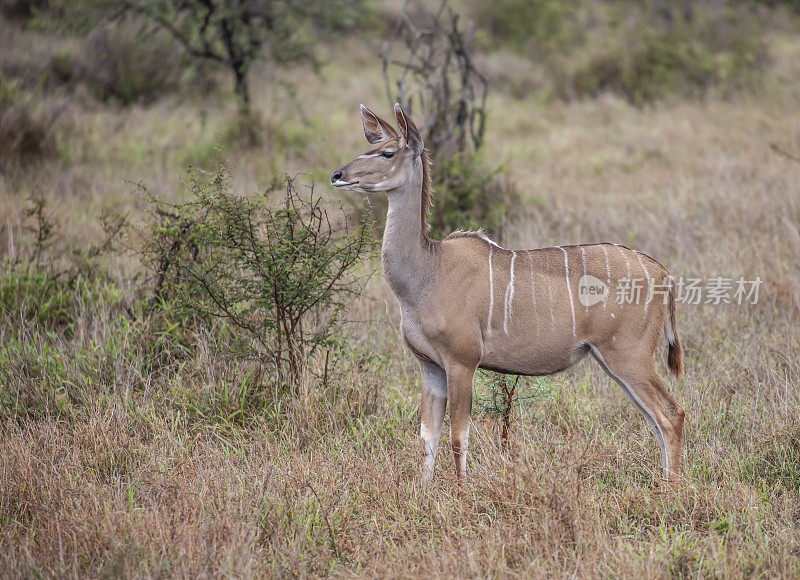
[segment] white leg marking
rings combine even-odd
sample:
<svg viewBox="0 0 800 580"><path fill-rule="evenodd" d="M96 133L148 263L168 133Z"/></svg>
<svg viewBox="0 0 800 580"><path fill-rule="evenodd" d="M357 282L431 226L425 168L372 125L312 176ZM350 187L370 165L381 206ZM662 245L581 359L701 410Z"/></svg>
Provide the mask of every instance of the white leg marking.
<svg viewBox="0 0 800 580"><path fill-rule="evenodd" d="M652 289L651 287L649 273L646 268L642 260L639 252L635 252L638 261L642 268L644 272L647 285L647 294L645 302L644 313L646 314L649 303L652 297L651 295Z"/></svg>
<svg viewBox="0 0 800 580"><path fill-rule="evenodd" d="M423 422L420 426L420 436L423 442L424 447L423 476L424 480L430 480L433 475L435 467L435 461L438 449L439 437L433 434L431 428Z"/></svg>
<svg viewBox="0 0 800 580"><path fill-rule="evenodd" d="M656 437L662 454L664 477L668 479L669 469L669 459L667 455L664 437L661 428L654 415L627 383L612 372L606 363L603 357L595 345L589 344L590 347L595 357L601 364L607 374L622 387L628 397L645 417L646 421Z"/></svg>
<svg viewBox="0 0 800 580"><path fill-rule="evenodd" d="M493 248L490 244L489 251L489 279L490 289L489 298L490 302L487 326L487 334L491 334L493 311L493 278L492 255Z"/></svg>
<svg viewBox="0 0 800 580"><path fill-rule="evenodd" d="M512 250L512 255L510 269L510 279L506 290L505 297L504 324L504 330L505 334L508 334L508 321L513 313L513 307L514 285L515 280L514 267L516 256L516 252Z"/></svg>
<svg viewBox="0 0 800 580"><path fill-rule="evenodd" d="M611 293L610 267L608 255L605 245L601 245L604 254L607 277L607 285L609 288L609 296ZM604 310L606 310L607 306L607 298L604 298L603 302Z"/></svg>
<svg viewBox="0 0 800 580"><path fill-rule="evenodd" d="M439 368L432 364L420 362L422 385L422 398L430 397L430 416L421 416L420 429L420 436L422 440L424 454L422 475L425 482L430 481L433 476L438 447L440 439L445 408L443 402L447 400L447 393L446 376L443 369Z"/></svg>
<svg viewBox="0 0 800 580"><path fill-rule="evenodd" d="M572 319L572 325L573 337L576 337L576 326L575 311L570 282L569 275L568 257L567 252L562 246L556 246L564 253L565 274L567 290L569 295Z"/></svg>

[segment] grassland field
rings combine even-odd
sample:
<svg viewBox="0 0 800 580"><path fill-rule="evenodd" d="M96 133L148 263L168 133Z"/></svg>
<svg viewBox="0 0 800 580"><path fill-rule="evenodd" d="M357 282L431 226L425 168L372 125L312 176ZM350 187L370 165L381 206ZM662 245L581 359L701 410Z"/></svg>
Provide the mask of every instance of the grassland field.
<svg viewBox="0 0 800 580"><path fill-rule="evenodd" d="M248 368L228 361L211 336L198 336L190 355L152 375L144 375L132 337L136 327L118 303L133 293L137 256L123 252L103 261L116 290L77 301L71 333L52 331L5 312L0 334L0 521L0 575L7 577L248 577L280 576L599 577L799 577L800 566L800 163L771 149L772 145L800 157L800 32L780 29L765 37L770 58L759 86L733 95L671 96L639 108L612 94L568 102L507 89L503 79L535 74L526 58L504 51L482 53L480 63L492 80L485 151L522 195L527 219L508 223L502 243L513 248L612 240L656 256L675 276L762 279L758 304L679 304L678 325L685 350L686 375L667 384L686 411L683 481L664 485L656 441L618 387L589 359L560 375L524 381L529 398L516 408L508 447L501 447L497 422L481 408L485 379L478 380L466 485L457 485L445 425L435 479L427 489L420 482L419 416L420 386L417 364L400 340L398 307L379 269L346 313L346 348L324 386L316 359L292 396L249 393ZM329 173L365 150L358 104L389 116L380 65L378 37L352 34L320 47L325 66L316 74L309 65L259 65L252 77L253 107L260 121L258 142L244 145L228 138L238 114L225 76L211 93L167 95L150 104L114 105L80 92L30 93L41 110L54 111L55 153L0 175L0 254L5 260L30 252L30 197L41 194L58 229L47 255L103 239L98 217L108 209L141 221L145 207L136 182L171 200L185 196L185 168L228 162L235 192L256 192L284 172L317 183L317 192L334 198ZM30 63L78 40L20 28L12 21L0 21L4 63ZM662 345L658 369L666 378Z"/></svg>

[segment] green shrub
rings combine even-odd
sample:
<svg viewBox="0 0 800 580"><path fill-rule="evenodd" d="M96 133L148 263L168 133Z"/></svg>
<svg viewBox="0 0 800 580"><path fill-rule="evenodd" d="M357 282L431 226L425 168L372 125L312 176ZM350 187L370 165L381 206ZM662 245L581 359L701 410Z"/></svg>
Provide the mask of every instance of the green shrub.
<svg viewBox="0 0 800 580"><path fill-rule="evenodd" d="M530 405L554 396L555 391L551 381L548 377L536 378L523 378L518 375L512 376L483 370L479 370L476 376L476 406L479 411L496 421L499 426L501 444L507 448L511 428L515 420L515 416L523 405Z"/></svg>
<svg viewBox="0 0 800 580"><path fill-rule="evenodd" d="M147 95L152 82L162 83L174 77L148 65L159 63L159 55L152 51L159 39L170 38L187 59L220 67L231 74L241 113L251 110L249 78L254 65L261 60L282 64L308 60L316 69L322 64L315 53L322 31L340 32L365 22L365 11L361 0L261 0L257 2L218 0L189 1L181 0L150 0L146 2L133 2L122 0L50 0L48 13L38 20L40 26L62 31L85 33L93 28L101 44L94 58L109 73L123 81L120 94L114 96L127 103ZM146 47L138 59L117 59L118 33L113 25L124 19L138 25L150 36L144 44L142 36L137 37L132 48ZM116 86L101 78L97 84L114 92ZM106 62L106 44L110 51L110 67ZM153 76L133 74L149 69ZM102 40L109 34L109 44ZM160 56L173 56L171 51Z"/></svg>
<svg viewBox="0 0 800 580"><path fill-rule="evenodd" d="M145 262L153 276L152 308L172 307L187 320L208 328L213 321L221 321L225 326L216 328L227 333L236 353L274 369L279 379L294 384L309 357L319 345L331 345L339 315L349 299L360 290L358 268L371 255L372 243L366 222L353 226L343 214L337 218L310 189L307 196L301 196L290 178L282 189L273 188L262 194L244 197L231 193L226 171L221 168L213 173L191 172L189 179L191 199L184 203L168 203L150 196L153 220L147 228L150 243L144 254Z"/></svg>
<svg viewBox="0 0 800 580"><path fill-rule="evenodd" d="M0 14L6 17L27 20L35 16L38 11L46 7L48 0L0 0Z"/></svg>
<svg viewBox="0 0 800 580"><path fill-rule="evenodd" d="M569 40L568 29L565 25L566 18L580 5L577 1L561 2L554 0L495 0L491 2L477 2L474 11L476 20L484 25L495 42L509 44L518 49L529 51L563 48Z"/></svg>
<svg viewBox="0 0 800 580"><path fill-rule="evenodd" d="M21 324L30 324L44 330L55 331L70 335L81 312L95 310L99 304L116 303L121 299L118 288L98 266L97 259L110 248L112 239L118 235L124 224L120 217L104 222L109 237L100 245L92 245L85 249L59 246L55 245L56 224L52 222L46 212L46 204L43 198L33 199L27 214L33 223L26 229L34 237L28 248L20 255L3 261L0 265L0 325L17 332Z"/></svg>
<svg viewBox="0 0 800 580"><path fill-rule="evenodd" d="M503 179L500 169L491 169L482 159L479 153L465 152L443 159L440 166L434 169L437 180L434 186L435 200L430 220L432 231L435 236L442 237L457 229L482 229L492 236L500 237L508 210L522 206L518 191Z"/></svg>
<svg viewBox="0 0 800 580"><path fill-rule="evenodd" d="M721 34L721 22L707 22L705 26L695 27L685 23L668 30L647 26L634 38L628 37L594 56L584 65L569 73L559 90L563 96L572 95L577 97L594 96L603 92L612 92L623 95L629 102L639 105L675 93L687 96L700 96L710 88L719 86L728 89L753 84L757 76L759 67L765 57L765 50L757 34L749 31L745 22L738 32L731 31L729 36Z"/></svg>
<svg viewBox="0 0 800 580"><path fill-rule="evenodd" d="M0 81L0 171L5 172L25 165L35 160L54 154L56 149L55 140L51 129L55 119L55 115L35 106L30 99L23 95L20 89L19 81Z"/></svg>
<svg viewBox="0 0 800 580"><path fill-rule="evenodd" d="M96 99L108 102L115 102L124 106L135 103L148 104L167 94L178 91L188 72L188 68L175 42L160 33L151 33L145 42L144 34L131 26L117 25L99 28L89 34L77 50L58 52L52 56L49 65L49 75L59 83L70 87L85 85Z"/></svg>
<svg viewBox="0 0 800 580"><path fill-rule="evenodd" d="M695 3L687 2L590 2L586 0L573 0L567 4L544 0L529 3L518 0L500 0L475 7L476 17L497 45L504 44L528 56L552 76L556 96L566 99L592 97L604 92L620 94L630 102L639 105L672 94L695 97L713 88L728 92L755 85L768 53L762 38L766 21L764 8L749 2Z"/></svg>

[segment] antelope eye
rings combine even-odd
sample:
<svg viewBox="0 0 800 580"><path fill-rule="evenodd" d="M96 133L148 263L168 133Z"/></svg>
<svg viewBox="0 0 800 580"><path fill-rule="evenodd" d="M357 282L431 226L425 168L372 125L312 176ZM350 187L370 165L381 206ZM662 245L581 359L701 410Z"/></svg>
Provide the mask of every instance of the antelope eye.
<svg viewBox="0 0 800 580"><path fill-rule="evenodd" d="M383 153L382 151L382 156L388 159L392 158L395 154L393 151L384 151Z"/></svg>

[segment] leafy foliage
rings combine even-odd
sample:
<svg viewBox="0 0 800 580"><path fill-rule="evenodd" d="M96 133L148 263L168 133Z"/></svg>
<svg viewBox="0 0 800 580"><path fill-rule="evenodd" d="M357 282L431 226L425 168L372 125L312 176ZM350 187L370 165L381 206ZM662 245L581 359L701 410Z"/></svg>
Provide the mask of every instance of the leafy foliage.
<svg viewBox="0 0 800 580"><path fill-rule="evenodd" d="M674 94L698 96L715 87L725 91L755 85L767 56L763 39L763 12L754 2L691 3L684 0L679 2L590 2L579 0L563 3L546 0L523 2L516 0L501 0L475 6L474 14L485 26L495 43L504 43L532 58L543 66L553 80L555 94L564 99L592 97L604 92L618 93L633 104L640 105Z"/></svg>
<svg viewBox="0 0 800 580"><path fill-rule="evenodd" d="M507 448L511 429L515 419L515 411L519 411L520 407L542 401L553 396L555 389L549 378L522 378L518 375L513 376L480 370L476 376L476 380L479 390L476 400L477 406L484 414L497 421L500 429L500 441L503 448Z"/></svg>
<svg viewBox="0 0 800 580"><path fill-rule="evenodd" d="M19 80L0 80L0 144L0 171L6 172L24 165L33 160L52 155L56 148L55 140L51 129L57 115L34 106L30 99L26 98L21 91Z"/></svg>
<svg viewBox="0 0 800 580"><path fill-rule="evenodd" d="M224 168L210 174L194 172L190 176L191 200L185 203L172 204L152 198L158 222L151 227L151 242L145 257L154 272L154 304L174 300L187 315L198 321L224 320L250 341L249 355L273 367L279 376L291 383L296 381L307 357L319 346L331 344L340 312L351 297L359 292L358 268L371 254L372 244L366 223L350 224L343 212L336 220L311 188L307 198L299 194L292 179L287 178L282 191L282 201L277 202L277 189L249 197L232 195Z"/></svg>
<svg viewBox="0 0 800 580"><path fill-rule="evenodd" d="M82 0L78 2L54 0L57 14L66 20L66 26L85 30L106 19L117 19L126 15L134 15L149 29L162 30L175 39L191 57L215 63L230 71L234 78L236 94L243 112L249 112L251 99L248 78L252 66L258 61L265 58L278 63L306 60L318 64L313 48L315 30L352 26L360 13L360 0L328 0L324 1L286 0Z"/></svg>
<svg viewBox="0 0 800 580"><path fill-rule="evenodd" d="M36 11L42 9L47 4L47 0L0 0L0 14L9 18L29 19L35 15Z"/></svg>
<svg viewBox="0 0 800 580"><path fill-rule="evenodd" d="M577 8L576 2L560 2L556 0L498 0L491 2L475 3L475 15L477 20L483 24L493 37L509 43L518 49L528 51L543 51L564 47L568 38L565 22L569 14Z"/></svg>
<svg viewBox="0 0 800 580"><path fill-rule="evenodd" d="M106 239L100 244L92 245L87 249L56 247L57 225L47 211L45 198L32 198L27 214L30 224L27 228L33 239L30 249L24 253L4 260L0 274L0 325L12 328L22 323L70 335L82 309L90 309L96 304L102 302L115 302L120 299L118 289L98 267L98 259L108 251L124 225L124 220L117 216L105 216Z"/></svg>
<svg viewBox="0 0 800 580"><path fill-rule="evenodd" d="M438 170L440 176L436 187L441 193L437 194L431 217L432 231L435 236L443 237L457 229L482 229L492 236L497 237L501 235L508 211L519 207L521 202L518 192L503 176L500 168L491 169L483 160L480 153L465 152L443 159Z"/></svg>
<svg viewBox="0 0 800 580"><path fill-rule="evenodd" d="M126 105L137 103L148 104L163 95L178 90L187 70L174 41L158 31L148 34L144 42L145 33L128 23L115 23L93 30L75 50L58 52L51 57L48 68L50 77L59 84L72 88L78 85L84 86L99 100Z"/></svg>
<svg viewBox="0 0 800 580"><path fill-rule="evenodd" d="M728 88L754 84L758 71L766 57L762 41L754 29L757 24L752 16L746 15L739 19L734 31L723 17L700 19L683 13L672 16L669 25L644 24L633 38L628 37L624 42L611 43L606 51L593 56L586 64L577 68L561 90L571 92L577 96L593 96L605 91L620 93L631 103L640 105L674 93L697 97L713 86Z"/></svg>

